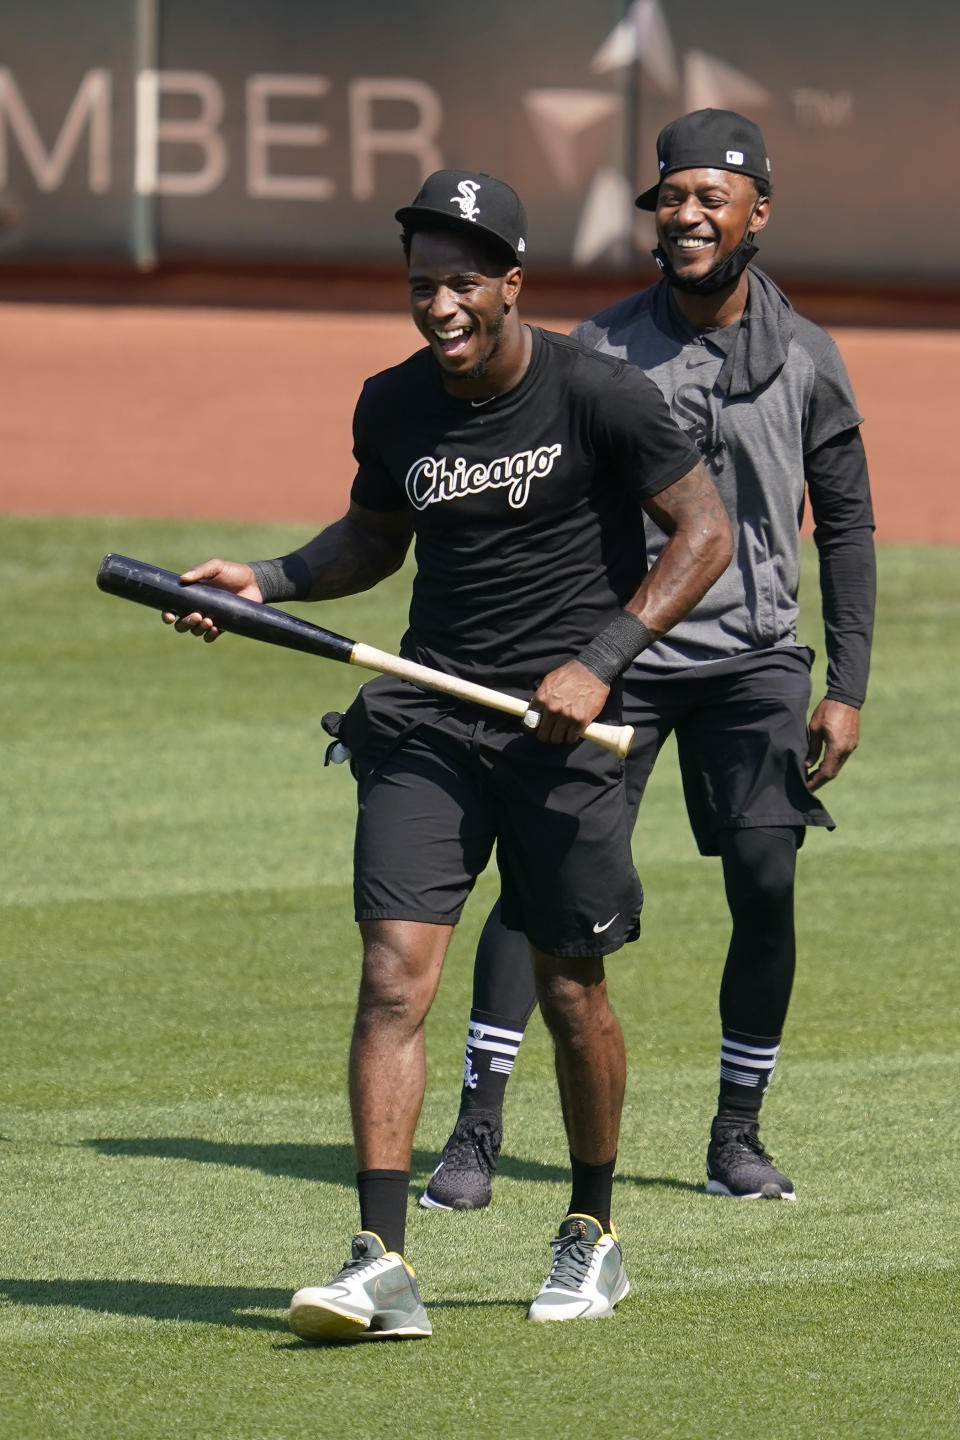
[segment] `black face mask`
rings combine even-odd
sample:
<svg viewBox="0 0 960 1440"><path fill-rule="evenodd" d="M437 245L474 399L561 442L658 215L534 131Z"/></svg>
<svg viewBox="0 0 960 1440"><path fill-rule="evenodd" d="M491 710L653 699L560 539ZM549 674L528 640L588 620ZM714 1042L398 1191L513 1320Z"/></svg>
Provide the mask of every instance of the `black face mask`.
<svg viewBox="0 0 960 1440"><path fill-rule="evenodd" d="M750 226L759 204L758 198L751 211L742 240L726 259L715 266L698 280L689 280L678 277L669 259L659 245L651 253L662 273L671 285L687 294L710 295L737 281L759 249L749 238Z"/></svg>
<svg viewBox="0 0 960 1440"><path fill-rule="evenodd" d="M703 276L694 280L678 277L665 252L658 246L651 252L663 275L672 286L686 293L705 295L713 294L736 281L758 251L758 247L745 237L731 254Z"/></svg>

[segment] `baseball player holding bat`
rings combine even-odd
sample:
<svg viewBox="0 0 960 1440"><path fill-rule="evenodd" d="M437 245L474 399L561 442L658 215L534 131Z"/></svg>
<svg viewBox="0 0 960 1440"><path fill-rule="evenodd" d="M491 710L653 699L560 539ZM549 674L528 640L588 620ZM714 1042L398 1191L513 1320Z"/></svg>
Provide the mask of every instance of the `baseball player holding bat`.
<svg viewBox="0 0 960 1440"><path fill-rule="evenodd" d="M627 760L627 791L634 814L661 746L675 732L689 819L701 853L719 857L733 927L720 989L721 1036L718 1103L707 1150L707 1190L726 1197L795 1200L794 1183L772 1160L758 1137L759 1114L784 1031L795 966L794 881L797 852L808 826L833 827L817 793L838 771L857 744L870 656L875 586L872 506L859 415L842 361L830 337L795 312L771 279L749 265L770 212L769 163L762 134L751 120L732 112L706 108L669 123L658 139L659 180L635 202L656 215L661 281L578 326L573 335L603 353L636 363L654 380L716 480L734 526L737 554L722 579L683 622L637 657L624 677L624 717L636 732ZM536 996L521 937L502 925L496 910L484 930L477 961L460 1116L420 1204L450 1209L488 1205L502 1136L501 1115L505 1086ZM812 652L796 642L800 520L807 492L815 521L827 656L827 691L807 722ZM664 538L654 517L646 523L649 554L658 554Z"/></svg>
<svg viewBox="0 0 960 1440"><path fill-rule="evenodd" d="M369 681L343 719L342 736L352 753L360 801L355 850L355 911L363 939L363 963L349 1068L361 1222L346 1264L329 1284L304 1287L291 1300L290 1328L317 1341L429 1335L431 1327L403 1252L412 1142L425 1084L423 1022L434 997L448 941L473 883L495 848L502 873L504 917L528 939L539 1003L554 1041L561 1102L572 1160L572 1202L556 1237L550 1273L529 1311L533 1320L608 1315L629 1287L609 1212L625 1070L622 1034L606 997L603 958L636 936L642 893L632 862L621 762L607 750L579 740L588 721L619 718L619 676L636 654L676 624L719 577L731 558L730 525L714 484L654 385L627 363L521 322L518 310L527 227L524 209L511 187L485 174L447 170L430 176L411 205L400 210L412 316L427 346L365 384L354 417L355 478L346 515L291 555L251 564L210 559L182 576L255 601L332 598L365 590L397 570L414 538L417 563L403 657L522 697L541 718L535 733L463 701L426 694L390 676ZM666 540L659 558L646 574L640 509L654 518ZM211 640L219 627L199 609L168 622Z"/></svg>
<svg viewBox="0 0 960 1440"><path fill-rule="evenodd" d="M521 698L388 653L307 622L288 612L209 585L184 583L179 575L149 563L113 553L104 556L96 575L99 589L162 611L167 621L201 606L206 620L217 629L328 659L359 666L408 681L424 689L468 701L520 718L528 728L536 729L542 716ZM622 757L627 754L633 734L632 727L591 722L583 727L583 736Z"/></svg>

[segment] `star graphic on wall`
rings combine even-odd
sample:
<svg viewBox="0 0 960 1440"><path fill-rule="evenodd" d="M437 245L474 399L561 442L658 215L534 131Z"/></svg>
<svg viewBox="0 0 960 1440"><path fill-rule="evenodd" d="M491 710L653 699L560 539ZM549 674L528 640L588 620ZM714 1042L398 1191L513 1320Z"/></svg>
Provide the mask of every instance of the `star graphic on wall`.
<svg viewBox="0 0 960 1440"><path fill-rule="evenodd" d="M595 164L596 146L622 114L623 96L617 92L597 89L545 88L525 92L524 106L551 171L559 185L568 191L586 187L573 247L573 263L584 267L632 242L638 221L633 204L633 182L613 167ZM678 61L660 0L635 0L626 16L614 27L589 62L589 70L596 75L610 75L635 66L643 83L664 96L682 95L682 112L708 107L753 110L771 103L773 96L762 84L722 59L699 49L688 49Z"/></svg>

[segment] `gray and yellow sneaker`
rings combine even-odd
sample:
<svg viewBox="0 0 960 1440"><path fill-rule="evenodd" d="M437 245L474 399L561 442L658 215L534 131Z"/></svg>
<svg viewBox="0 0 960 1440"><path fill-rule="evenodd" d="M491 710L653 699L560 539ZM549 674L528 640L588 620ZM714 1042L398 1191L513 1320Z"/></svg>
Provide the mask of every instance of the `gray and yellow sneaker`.
<svg viewBox="0 0 960 1440"><path fill-rule="evenodd" d="M612 1225L609 1232L604 1232L600 1224L590 1216L573 1214L566 1217L552 1243L554 1258L548 1275L528 1312L528 1319L541 1322L612 1316L615 1305L628 1294L630 1288L623 1262L621 1249Z"/></svg>
<svg viewBox="0 0 960 1440"><path fill-rule="evenodd" d="M289 1328L300 1338L317 1341L339 1341L430 1336L432 1328L421 1299L414 1273L398 1253L386 1251L379 1237L371 1231L361 1231L353 1237L351 1255L341 1271L327 1286L302 1288L292 1296L288 1320Z"/></svg>
<svg viewBox="0 0 960 1440"><path fill-rule="evenodd" d="M481 1209L489 1205L492 1197L492 1177L496 1169L502 1141L502 1124L497 1113L482 1113L461 1115L443 1149L439 1163L418 1203L422 1208L449 1210Z"/></svg>
<svg viewBox="0 0 960 1440"><path fill-rule="evenodd" d="M741 1199L774 1199L796 1201L796 1194L793 1183L787 1175L779 1171L759 1140L757 1122L732 1121L716 1118L712 1125L706 1163L707 1175L706 1192Z"/></svg>

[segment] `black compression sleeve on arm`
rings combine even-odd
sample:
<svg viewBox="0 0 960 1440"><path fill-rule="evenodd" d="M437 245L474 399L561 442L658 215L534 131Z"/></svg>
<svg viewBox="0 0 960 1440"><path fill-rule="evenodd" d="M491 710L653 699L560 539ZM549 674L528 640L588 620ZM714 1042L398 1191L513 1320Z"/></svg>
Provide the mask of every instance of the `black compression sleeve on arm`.
<svg viewBox="0 0 960 1440"><path fill-rule="evenodd" d="M312 578L309 566L301 555L294 553L277 559L249 562L254 574L264 602L269 603L280 600L304 600L309 598L312 587Z"/></svg>
<svg viewBox="0 0 960 1440"><path fill-rule="evenodd" d="M639 653L650 645L654 638L642 621L628 611L623 611L576 656L577 661L608 686L629 666Z"/></svg>
<svg viewBox="0 0 960 1440"><path fill-rule="evenodd" d="M805 457L805 472L815 526L814 539L819 553L820 579L827 660L827 697L860 708L866 695L875 608L876 570L873 536L874 524L866 460L858 427L836 435Z"/></svg>

